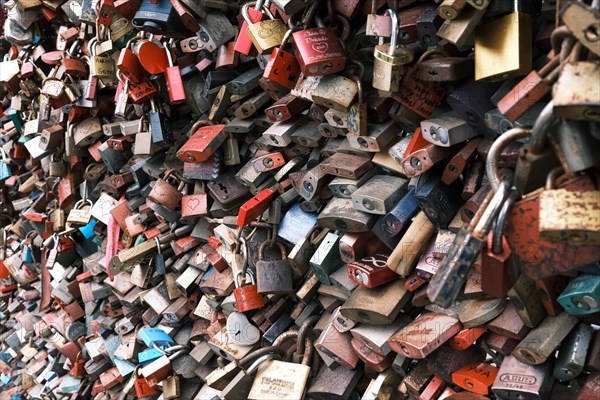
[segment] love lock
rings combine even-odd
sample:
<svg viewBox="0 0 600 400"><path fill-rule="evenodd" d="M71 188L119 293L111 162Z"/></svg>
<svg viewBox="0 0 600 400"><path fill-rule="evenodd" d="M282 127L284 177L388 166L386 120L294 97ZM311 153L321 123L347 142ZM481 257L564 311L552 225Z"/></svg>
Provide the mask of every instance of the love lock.
<svg viewBox="0 0 600 400"><path fill-rule="evenodd" d="M240 345L249 346L256 344L261 339L261 334L258 328L250 323L246 316L240 312L233 312L228 316L226 326L228 337L234 342Z"/></svg>
<svg viewBox="0 0 600 400"><path fill-rule="evenodd" d="M280 243L276 243L281 253L281 260L276 260L268 261L264 260L264 251L271 242L265 241L259 246L259 260L256 264L257 282L257 289L258 293L263 294L268 293L285 294L293 292L292 271L291 265L287 260L287 253L285 247Z"/></svg>

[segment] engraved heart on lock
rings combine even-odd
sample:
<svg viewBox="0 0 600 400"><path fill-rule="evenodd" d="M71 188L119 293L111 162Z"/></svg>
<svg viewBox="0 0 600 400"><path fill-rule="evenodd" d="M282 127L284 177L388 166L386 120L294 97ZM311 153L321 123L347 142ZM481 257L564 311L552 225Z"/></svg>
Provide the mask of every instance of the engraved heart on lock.
<svg viewBox="0 0 600 400"><path fill-rule="evenodd" d="M327 43L323 42L319 43L315 43L312 45L312 49L320 53L324 53L328 50L329 46Z"/></svg>

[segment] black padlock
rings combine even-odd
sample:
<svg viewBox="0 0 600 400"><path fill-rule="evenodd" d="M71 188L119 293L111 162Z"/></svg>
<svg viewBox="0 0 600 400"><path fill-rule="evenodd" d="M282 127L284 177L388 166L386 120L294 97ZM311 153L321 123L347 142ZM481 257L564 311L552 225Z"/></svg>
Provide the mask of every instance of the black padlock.
<svg viewBox="0 0 600 400"><path fill-rule="evenodd" d="M431 222L439 228L447 228L450 223L462 204L461 191L462 193L462 184L459 179L447 185L440 180L443 173L443 168L435 168L420 175L415 190L415 196L426 215Z"/></svg>

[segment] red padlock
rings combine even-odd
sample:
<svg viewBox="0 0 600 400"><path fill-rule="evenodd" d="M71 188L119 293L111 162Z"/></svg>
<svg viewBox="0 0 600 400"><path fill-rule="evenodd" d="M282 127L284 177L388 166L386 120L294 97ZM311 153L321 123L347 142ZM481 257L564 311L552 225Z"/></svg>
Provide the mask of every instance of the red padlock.
<svg viewBox="0 0 600 400"><path fill-rule="evenodd" d="M141 366L137 366L134 372L136 378L135 379L134 386L137 398L142 398L146 397L160 394L160 391L150 386L144 377L141 376L139 372Z"/></svg>
<svg viewBox="0 0 600 400"><path fill-rule="evenodd" d="M306 76L317 76L337 73L344 70L347 58L336 33L333 29L322 27L316 27L298 31L293 33L293 47L303 74ZM340 38L344 41L347 37L347 33ZM313 3L316 7L317 2Z"/></svg>
<svg viewBox="0 0 600 400"><path fill-rule="evenodd" d="M219 147L224 143L227 138L227 134L225 130L225 125L221 124L215 125L204 126L195 131L187 141L179 150L175 156L186 163L200 163L205 161L210 158Z"/></svg>
<svg viewBox="0 0 600 400"><path fill-rule="evenodd" d="M146 74L145 70L140 63L137 55L128 47L126 47L121 50L117 64L117 67L122 77L134 83L139 83Z"/></svg>
<svg viewBox="0 0 600 400"><path fill-rule="evenodd" d="M144 78L138 83L129 82L127 90L129 97L133 103L138 104L148 101L152 98L157 94L157 89L151 82L148 78Z"/></svg>
<svg viewBox="0 0 600 400"><path fill-rule="evenodd" d="M267 209L277 193L276 189L266 188L253 197L241 206L239 212L236 224L241 228L247 225L263 213Z"/></svg>
<svg viewBox="0 0 600 400"><path fill-rule="evenodd" d="M262 308L264 305L264 300L261 294L257 292L257 287L253 275L250 274L250 284L244 285L239 282L243 271L236 272L234 281L236 287L233 292L238 311L241 312Z"/></svg>
<svg viewBox="0 0 600 400"><path fill-rule="evenodd" d="M174 65L171 52L169 48L165 46L165 49L167 56L169 66L165 69L165 75L166 85L169 97L170 104L180 104L186 101L186 97L181 76L180 67Z"/></svg>
<svg viewBox="0 0 600 400"><path fill-rule="evenodd" d="M351 263L347 264L348 276L351 280L362 286L369 288L377 287L398 278L398 276L394 271L387 267L388 254L376 254L362 258L360 261L355 261Z"/></svg>
<svg viewBox="0 0 600 400"><path fill-rule="evenodd" d="M134 48L133 48L137 55L140 63L147 72L151 74L160 74L165 72L169 64L167 56L163 47L153 40L144 39L138 42Z"/></svg>
<svg viewBox="0 0 600 400"><path fill-rule="evenodd" d="M290 89L294 88L301 71L300 66L295 56L291 53L284 50L284 48L289 40L294 31L293 27L285 33L280 46L273 49L271 56L264 70L263 78L267 79Z"/></svg>
<svg viewBox="0 0 600 400"><path fill-rule="evenodd" d="M112 23L114 15L114 0L101 0L98 4L98 8L97 12L98 16L97 18L97 22L102 25L109 25Z"/></svg>

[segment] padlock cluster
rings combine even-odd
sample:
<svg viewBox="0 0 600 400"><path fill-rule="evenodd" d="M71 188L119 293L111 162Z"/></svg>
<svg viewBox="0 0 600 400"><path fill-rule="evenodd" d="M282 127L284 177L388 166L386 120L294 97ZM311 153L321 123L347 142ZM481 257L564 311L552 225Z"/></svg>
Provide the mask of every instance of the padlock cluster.
<svg viewBox="0 0 600 400"><path fill-rule="evenodd" d="M202 0L6 0L0 8L0 154L0 400L51 399L339 400L596 399L600 396L600 60L600 1L417 0L283 0L243 2Z"/></svg>

